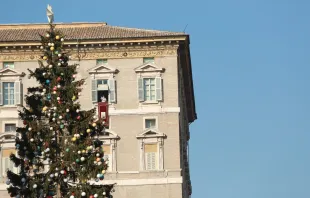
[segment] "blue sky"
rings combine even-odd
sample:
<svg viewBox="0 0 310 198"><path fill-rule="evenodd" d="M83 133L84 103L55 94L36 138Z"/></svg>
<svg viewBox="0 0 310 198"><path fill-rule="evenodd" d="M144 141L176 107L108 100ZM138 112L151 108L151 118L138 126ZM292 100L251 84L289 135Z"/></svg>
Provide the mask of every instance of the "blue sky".
<svg viewBox="0 0 310 198"><path fill-rule="evenodd" d="M191 51L197 110L199 119L191 125L190 157L191 163L191 176L193 188L193 198L310 198L310 106L309 79L310 45L310 1L302 0L194 0L190 1L178 0L157 0L150 3L140 0L125 1L79 0L31 0L25 1L11 0L1 2L0 23L15 23L46 22L45 9L47 3L51 3L56 14L55 20L59 22L104 21L111 25L177 31L182 31L188 23L187 31L191 36Z"/></svg>

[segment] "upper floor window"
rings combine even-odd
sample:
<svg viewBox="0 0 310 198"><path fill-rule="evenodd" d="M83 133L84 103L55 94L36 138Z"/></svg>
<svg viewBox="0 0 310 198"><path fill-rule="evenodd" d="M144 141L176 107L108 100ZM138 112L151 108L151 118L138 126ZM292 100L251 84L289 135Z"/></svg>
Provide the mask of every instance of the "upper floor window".
<svg viewBox="0 0 310 198"><path fill-rule="evenodd" d="M92 82L92 100L94 103L101 102L108 102L113 103L116 101L115 90L115 80L113 79L93 79Z"/></svg>
<svg viewBox="0 0 310 198"><path fill-rule="evenodd" d="M162 81L161 77L156 77L154 78L140 78L138 79L139 101L144 101L148 102L157 101L161 101L162 99Z"/></svg>
<svg viewBox="0 0 310 198"><path fill-rule="evenodd" d="M16 132L16 124L5 124L5 132Z"/></svg>
<svg viewBox="0 0 310 198"><path fill-rule="evenodd" d="M20 81L10 82L1 82L0 80L0 105L17 105L21 104L22 98L22 90Z"/></svg>
<svg viewBox="0 0 310 198"><path fill-rule="evenodd" d="M9 68L14 69L14 62L3 62L3 68Z"/></svg>
<svg viewBox="0 0 310 198"><path fill-rule="evenodd" d="M102 65L107 63L107 59L97 59L96 61L96 65Z"/></svg>
<svg viewBox="0 0 310 198"><path fill-rule="evenodd" d="M143 63L154 63L154 57L144 57L143 59Z"/></svg>

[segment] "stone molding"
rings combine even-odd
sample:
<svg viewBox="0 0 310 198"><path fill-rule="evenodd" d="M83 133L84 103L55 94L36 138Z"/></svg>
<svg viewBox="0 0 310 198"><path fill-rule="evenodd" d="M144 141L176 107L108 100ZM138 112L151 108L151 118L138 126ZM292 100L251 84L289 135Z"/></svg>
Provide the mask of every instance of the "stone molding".
<svg viewBox="0 0 310 198"><path fill-rule="evenodd" d="M70 48L64 50L71 55L71 60L88 60L93 59L116 58L129 58L150 57L173 56L177 56L177 52L178 46L150 47L146 47L140 46L142 47L132 47L128 48L124 47L124 48L120 47L115 49L111 47L106 49L104 48L80 48L78 52L76 48L74 49ZM0 51L0 62L5 61L36 61L40 59L43 53L38 50L31 50L4 50Z"/></svg>

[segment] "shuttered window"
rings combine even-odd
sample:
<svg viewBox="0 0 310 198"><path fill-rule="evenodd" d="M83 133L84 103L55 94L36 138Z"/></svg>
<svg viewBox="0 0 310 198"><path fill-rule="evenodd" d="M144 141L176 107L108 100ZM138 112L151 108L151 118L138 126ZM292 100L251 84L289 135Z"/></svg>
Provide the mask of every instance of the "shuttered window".
<svg viewBox="0 0 310 198"><path fill-rule="evenodd" d="M15 102L14 101L15 92L14 91L14 83L12 82L3 82L3 104L6 105L14 105Z"/></svg>
<svg viewBox="0 0 310 198"><path fill-rule="evenodd" d="M2 150L2 157L1 161L2 165L2 176L5 177L7 176L7 171L8 169L15 173L19 172L18 171L18 167L17 169L14 164L10 159L10 155L11 153L15 153L17 152L13 149L6 149Z"/></svg>
<svg viewBox="0 0 310 198"><path fill-rule="evenodd" d="M111 146L109 145L104 145L102 146L104 154L104 158L108 160L108 167L107 171L112 171L112 159Z"/></svg>
<svg viewBox="0 0 310 198"><path fill-rule="evenodd" d="M157 77L155 78L138 78L138 93L139 101L162 101L162 79L161 77Z"/></svg>
<svg viewBox="0 0 310 198"><path fill-rule="evenodd" d="M157 170L158 168L158 145L156 144L145 144L144 148L145 156L145 169L148 170Z"/></svg>

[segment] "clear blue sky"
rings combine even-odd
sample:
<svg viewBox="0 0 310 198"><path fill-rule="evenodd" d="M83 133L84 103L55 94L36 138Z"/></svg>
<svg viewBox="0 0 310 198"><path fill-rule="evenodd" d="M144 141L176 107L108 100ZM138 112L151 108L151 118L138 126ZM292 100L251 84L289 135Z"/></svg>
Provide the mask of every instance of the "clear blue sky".
<svg viewBox="0 0 310 198"><path fill-rule="evenodd" d="M104 21L111 25L177 31L182 31L188 23L187 31L191 36L191 50L197 109L199 119L191 125L190 157L191 161L191 176L193 188L193 198L310 198L310 94L309 90L310 80L310 0L194 0L190 1L178 0L158 0L150 2L139 0L124 1L80 0L27 0L1 0L0 23L15 23L46 22L45 9L47 3L51 3L56 14L55 20L59 22Z"/></svg>

